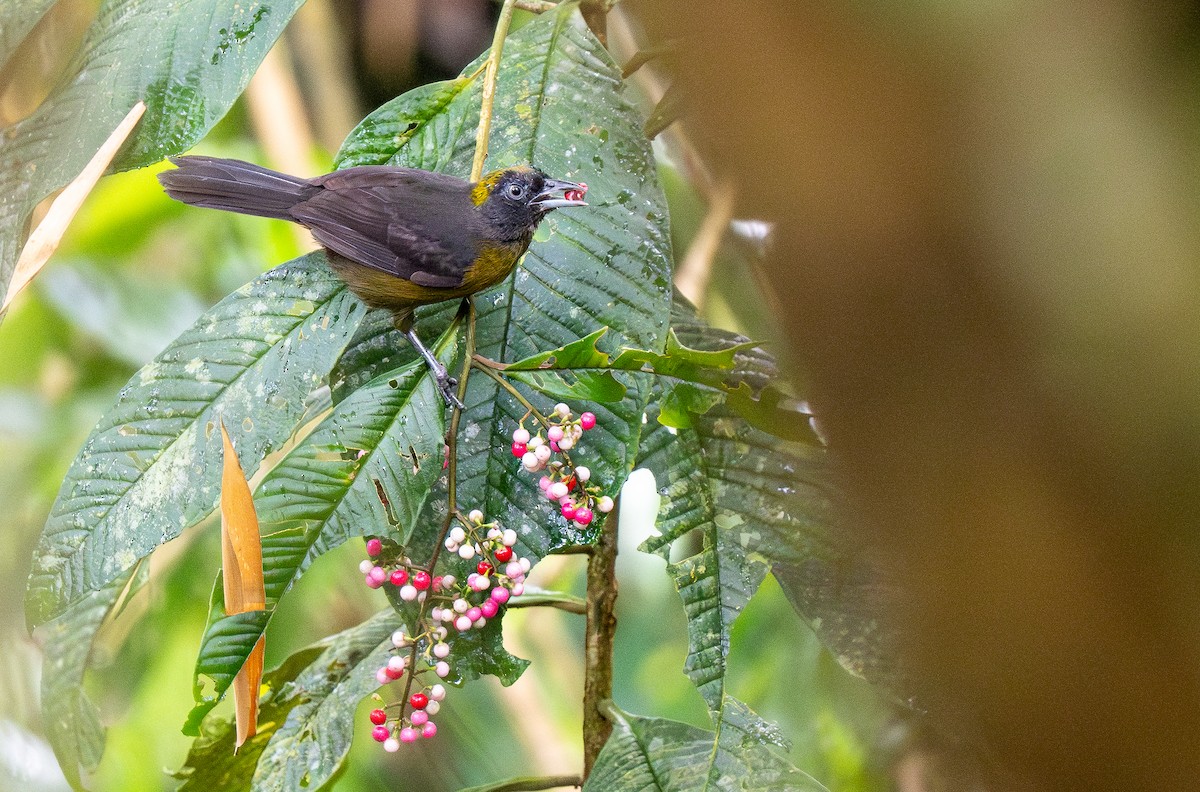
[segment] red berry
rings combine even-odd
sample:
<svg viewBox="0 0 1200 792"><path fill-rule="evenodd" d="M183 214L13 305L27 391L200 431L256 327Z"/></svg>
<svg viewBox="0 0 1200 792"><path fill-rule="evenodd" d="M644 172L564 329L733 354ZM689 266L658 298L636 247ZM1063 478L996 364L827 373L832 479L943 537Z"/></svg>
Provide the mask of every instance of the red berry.
<svg viewBox="0 0 1200 792"><path fill-rule="evenodd" d="M418 590L425 590L429 588L431 584L431 578L429 574L423 570L421 571L416 571L412 576L412 585Z"/></svg>
<svg viewBox="0 0 1200 792"><path fill-rule="evenodd" d="M580 507L575 512L574 520L581 525L588 525L593 519L593 512L589 509L585 507Z"/></svg>
<svg viewBox="0 0 1200 792"><path fill-rule="evenodd" d="M510 561L513 555L513 551L511 547L505 546L501 546L494 551L494 556L497 561L503 563Z"/></svg>
<svg viewBox="0 0 1200 792"><path fill-rule="evenodd" d="M373 557L379 555L382 550L382 543L380 539L376 538L367 539L366 546L366 551L369 556Z"/></svg>
<svg viewBox="0 0 1200 792"><path fill-rule="evenodd" d="M528 451L526 444L522 443L514 442L511 447L513 456L519 458L523 456Z"/></svg>
<svg viewBox="0 0 1200 792"><path fill-rule="evenodd" d="M481 560L477 566L477 573L480 575L487 575L491 573L493 569L492 565L487 560Z"/></svg>
<svg viewBox="0 0 1200 792"><path fill-rule="evenodd" d="M384 667L384 674L390 679L395 680L400 679L403 675L405 671L401 668L394 668L389 665Z"/></svg>
<svg viewBox="0 0 1200 792"><path fill-rule="evenodd" d="M589 430L595 426L597 422L596 416L590 412L583 412L580 417L580 425L582 429Z"/></svg>
<svg viewBox="0 0 1200 792"><path fill-rule="evenodd" d="M561 503L561 513L566 519L571 520L575 518L577 511L576 505L568 500Z"/></svg>
<svg viewBox="0 0 1200 792"><path fill-rule="evenodd" d="M385 742L390 736L390 730L387 726L381 725L376 725L372 731L372 738L378 742Z"/></svg>
<svg viewBox="0 0 1200 792"><path fill-rule="evenodd" d="M429 701L428 696L423 693L418 692L412 694L410 697L409 702L414 709L422 710L428 705Z"/></svg>
<svg viewBox="0 0 1200 792"><path fill-rule="evenodd" d="M371 711L369 716L370 720L373 724L380 725L386 723L387 719L387 713L382 709L375 709Z"/></svg>
<svg viewBox="0 0 1200 792"><path fill-rule="evenodd" d="M577 484L576 476L572 475L565 479L564 481L569 491L574 490Z"/></svg>
<svg viewBox="0 0 1200 792"><path fill-rule="evenodd" d="M434 591L440 590L442 588L443 576L435 576L432 580L432 587Z"/></svg>
<svg viewBox="0 0 1200 792"><path fill-rule="evenodd" d="M403 569L396 569L390 575L390 582L396 586L402 586L408 581L408 572Z"/></svg>

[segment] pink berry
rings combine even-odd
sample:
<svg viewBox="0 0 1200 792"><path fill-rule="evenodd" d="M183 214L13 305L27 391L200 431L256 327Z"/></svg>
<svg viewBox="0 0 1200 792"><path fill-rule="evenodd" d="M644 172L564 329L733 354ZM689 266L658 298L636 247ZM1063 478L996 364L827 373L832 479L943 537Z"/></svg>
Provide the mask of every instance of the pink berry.
<svg viewBox="0 0 1200 792"><path fill-rule="evenodd" d="M378 725L373 728L372 733L373 739L379 742L383 742L389 738L390 734L390 730L385 725Z"/></svg>
<svg viewBox="0 0 1200 792"><path fill-rule="evenodd" d="M380 585L387 579L387 572L381 567L375 566L367 573L369 579Z"/></svg>
<svg viewBox="0 0 1200 792"><path fill-rule="evenodd" d="M560 445L557 441L551 440L549 443L550 450L557 453L561 451Z"/></svg>
<svg viewBox="0 0 1200 792"><path fill-rule="evenodd" d="M413 708L418 710L423 709L427 706L429 699L427 695L421 692L417 692L410 695L409 702Z"/></svg>
<svg viewBox="0 0 1200 792"><path fill-rule="evenodd" d="M457 617L454 624L456 629L460 632L465 632L471 628L473 620L464 614Z"/></svg>
<svg viewBox="0 0 1200 792"><path fill-rule="evenodd" d="M366 551L368 555L373 557L379 555L382 550L382 542L377 538L372 538L366 541Z"/></svg>
<svg viewBox="0 0 1200 792"><path fill-rule="evenodd" d="M406 727L401 729L400 734L400 741L406 743L416 742L417 736L417 732L412 728Z"/></svg>
<svg viewBox="0 0 1200 792"><path fill-rule="evenodd" d="M583 430L590 430L595 426L597 421L596 416L590 412L583 412L580 417L580 425Z"/></svg>
<svg viewBox="0 0 1200 792"><path fill-rule="evenodd" d="M521 458L528 451L526 444L514 442L511 447L511 450L514 457Z"/></svg>
<svg viewBox="0 0 1200 792"><path fill-rule="evenodd" d="M614 507L614 502L612 498L608 496L604 496L599 499L597 507L600 512L605 513L611 512Z"/></svg>
<svg viewBox="0 0 1200 792"><path fill-rule="evenodd" d="M406 570L402 569L397 569L392 572L390 576L390 582L396 586L402 586L408 581L408 574Z"/></svg>
<svg viewBox="0 0 1200 792"><path fill-rule="evenodd" d="M553 483L550 478L546 476L542 476L539 481L539 488L544 492L549 490Z"/></svg>
<svg viewBox="0 0 1200 792"><path fill-rule="evenodd" d="M552 484L548 492L555 499L560 499L566 496L570 490L566 482L560 481Z"/></svg>
<svg viewBox="0 0 1200 792"><path fill-rule="evenodd" d="M530 439L530 434L524 427L520 427L514 431L512 435L512 440L514 443L527 444Z"/></svg>
<svg viewBox="0 0 1200 792"><path fill-rule="evenodd" d="M435 576L432 580L431 586L434 591L438 591L442 588L443 580L443 576Z"/></svg>
<svg viewBox="0 0 1200 792"><path fill-rule="evenodd" d="M497 613L499 609L498 603L494 600L489 598L483 602L479 608L483 617L488 618L493 618Z"/></svg>
<svg viewBox="0 0 1200 792"><path fill-rule="evenodd" d="M576 510L574 520L581 525L588 525L593 519L593 512L589 509L585 507L581 507Z"/></svg>
<svg viewBox="0 0 1200 792"><path fill-rule="evenodd" d="M373 589L377 589L382 586L382 582L377 581L368 574L365 578L365 582L368 587Z"/></svg>
<svg viewBox="0 0 1200 792"><path fill-rule="evenodd" d="M550 442L556 443L562 439L564 435L564 432L561 426L551 426L547 432L547 436Z"/></svg>
<svg viewBox="0 0 1200 792"><path fill-rule="evenodd" d="M444 678L448 677L450 670L449 663L443 660L435 664L435 672L439 678Z"/></svg>
<svg viewBox="0 0 1200 792"><path fill-rule="evenodd" d="M432 582L429 573L422 570L419 570L412 575L412 585L419 591L425 590L429 588Z"/></svg>
<svg viewBox="0 0 1200 792"><path fill-rule="evenodd" d="M577 506L571 500L561 501L561 510L562 516L568 520L575 519L577 512Z"/></svg>
<svg viewBox="0 0 1200 792"><path fill-rule="evenodd" d="M422 729L422 736L425 738L431 738L435 736L437 732L437 726L431 721L426 723L425 723Z"/></svg>
<svg viewBox="0 0 1200 792"><path fill-rule="evenodd" d="M501 586L495 586L490 593L490 600L498 604L496 605L501 605L507 602L510 596L510 593L508 589Z"/></svg>
<svg viewBox="0 0 1200 792"><path fill-rule="evenodd" d="M505 568L505 575L510 578L515 578L524 574L526 572L519 563L514 561L507 564Z"/></svg>
<svg viewBox="0 0 1200 792"><path fill-rule="evenodd" d="M473 622L479 619L482 614L480 607L471 607L464 615L468 618Z"/></svg>
<svg viewBox="0 0 1200 792"><path fill-rule="evenodd" d="M413 726L421 726L427 722L429 718L429 714L422 710L418 710L411 713L410 720Z"/></svg>
<svg viewBox="0 0 1200 792"><path fill-rule="evenodd" d="M387 673L387 667L382 667L377 670L376 677L377 683L381 686L388 684L391 680Z"/></svg>
<svg viewBox="0 0 1200 792"><path fill-rule="evenodd" d="M375 709L370 712L369 718L372 723L378 725L386 723L387 719L387 713L382 709Z"/></svg>
<svg viewBox="0 0 1200 792"><path fill-rule="evenodd" d="M521 596L524 591L524 583L518 582L513 585L512 590L512 596Z"/></svg>

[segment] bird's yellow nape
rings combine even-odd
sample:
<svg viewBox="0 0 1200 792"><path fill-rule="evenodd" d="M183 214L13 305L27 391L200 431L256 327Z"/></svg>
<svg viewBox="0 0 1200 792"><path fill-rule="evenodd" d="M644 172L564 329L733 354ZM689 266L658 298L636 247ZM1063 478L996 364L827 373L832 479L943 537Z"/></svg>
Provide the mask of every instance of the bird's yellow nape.
<svg viewBox="0 0 1200 792"><path fill-rule="evenodd" d="M531 167L524 165L492 171L485 175L473 187L470 195L473 205L478 207L483 204L504 176L511 173L522 173L532 171Z"/></svg>

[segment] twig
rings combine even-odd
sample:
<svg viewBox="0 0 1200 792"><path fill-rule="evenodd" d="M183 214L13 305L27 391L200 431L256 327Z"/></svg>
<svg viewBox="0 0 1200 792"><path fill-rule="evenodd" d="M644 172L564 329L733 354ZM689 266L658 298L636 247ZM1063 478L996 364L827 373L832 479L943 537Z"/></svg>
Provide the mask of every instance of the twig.
<svg viewBox="0 0 1200 792"><path fill-rule="evenodd" d="M0 311L6 310L18 293L34 278L57 248L71 221L145 111L146 105L139 100L99 148L78 176L55 198L46 214L27 239L11 277Z"/></svg>
<svg viewBox="0 0 1200 792"><path fill-rule="evenodd" d="M425 568L432 578L447 535L458 514L456 498L457 446L457 437L462 411L456 406L451 408L451 422L446 434L447 456L447 514L434 544L430 559ZM400 718L404 717L408 707L411 688L416 673L416 663L420 642L416 639L420 624L424 623L429 597L420 602L417 616L412 626L413 634L401 706ZM471 367L471 359L475 346L475 312L473 302L469 297L462 301L467 311L467 334L463 368L460 374L457 393L459 402L463 402ZM460 308L459 319L463 315Z"/></svg>
<svg viewBox="0 0 1200 792"><path fill-rule="evenodd" d="M469 181L476 182L482 177L484 161L487 155L494 100L499 67L507 34L511 21L515 0L505 0L498 19L491 50L489 54L483 86L479 125L476 138L476 147Z"/></svg>
<svg viewBox="0 0 1200 792"><path fill-rule="evenodd" d="M596 759L611 734L612 725L600 711L600 702L611 698L613 679L613 644L616 630L615 603L618 595L615 572L618 543L620 496L604 522L595 551L589 558L587 573L587 616L585 632L585 680L583 707L584 778L589 776Z"/></svg>
<svg viewBox="0 0 1200 792"><path fill-rule="evenodd" d="M700 311L703 307L711 275L713 263L732 218L734 203L734 188L726 182L716 187L712 195L709 208L674 277L675 284L680 293L685 297Z"/></svg>
<svg viewBox="0 0 1200 792"><path fill-rule="evenodd" d="M539 14L553 10L557 7L558 3L547 0L515 0L514 5L516 9L523 10Z"/></svg>
<svg viewBox="0 0 1200 792"><path fill-rule="evenodd" d="M495 369L476 360L473 360L474 368L482 372L492 379L511 395L543 425L548 425L548 418L539 411L514 387L500 376Z"/></svg>
<svg viewBox="0 0 1200 792"><path fill-rule="evenodd" d="M530 792L537 790L549 789L566 786L581 787L583 780L578 774L564 774L564 775L523 778L514 779L510 781L488 787L489 792Z"/></svg>

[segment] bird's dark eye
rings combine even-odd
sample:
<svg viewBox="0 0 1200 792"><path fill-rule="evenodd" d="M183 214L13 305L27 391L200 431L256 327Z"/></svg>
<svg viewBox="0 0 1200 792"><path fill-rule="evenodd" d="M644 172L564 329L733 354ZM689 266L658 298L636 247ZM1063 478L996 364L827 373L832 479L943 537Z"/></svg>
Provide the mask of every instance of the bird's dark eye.
<svg viewBox="0 0 1200 792"><path fill-rule="evenodd" d="M522 185L517 183L513 183L508 186L507 191L508 196L514 199L520 199L524 197L526 192L525 187Z"/></svg>

